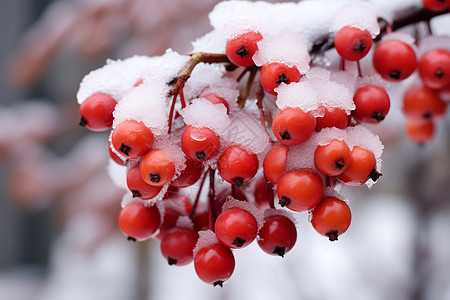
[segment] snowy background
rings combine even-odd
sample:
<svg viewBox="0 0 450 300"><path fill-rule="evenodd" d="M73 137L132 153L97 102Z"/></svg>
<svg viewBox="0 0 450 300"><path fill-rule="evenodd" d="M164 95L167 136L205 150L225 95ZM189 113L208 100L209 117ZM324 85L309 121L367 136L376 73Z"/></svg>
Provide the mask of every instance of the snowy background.
<svg viewBox="0 0 450 300"><path fill-rule="evenodd" d="M306 214L298 214L298 240L292 251L283 258L268 256L255 244L236 252L236 270L223 289L210 287L198 279L192 265L178 268L169 266L160 253L159 243L152 241L136 244L128 242L118 229L117 217L123 192L114 186L106 173L108 154L106 146L107 134L91 133L78 126L78 107L75 98L81 79L90 71L103 65L107 58L125 58L135 54L160 55L169 47L181 53L191 50L191 41L211 30L207 15L216 2L212 0L190 1L117 0L86 1L2 0L0 58L0 177L0 299L234 299L450 299L450 164L450 117L438 122L437 135L430 145L419 147L410 142L404 132L405 119L399 109L398 95L402 90L401 86L392 90L393 105L386 121L371 129L380 136L386 148L383 154L383 176L373 188L346 188L343 193L349 198L353 216L351 228L337 242L331 243L313 230ZM448 34L449 22L448 14L431 23L437 33Z"/></svg>

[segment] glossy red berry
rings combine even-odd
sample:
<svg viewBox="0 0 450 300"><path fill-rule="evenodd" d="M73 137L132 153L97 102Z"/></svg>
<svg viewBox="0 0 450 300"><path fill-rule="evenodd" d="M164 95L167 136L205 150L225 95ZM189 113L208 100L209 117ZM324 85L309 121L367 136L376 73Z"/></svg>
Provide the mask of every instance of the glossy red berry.
<svg viewBox="0 0 450 300"><path fill-rule="evenodd" d="M223 104L225 107L227 111L227 114L229 114L229 105L227 101L223 98L218 96L217 94L213 93L209 93L201 96L209 101L214 104Z"/></svg>
<svg viewBox="0 0 450 300"><path fill-rule="evenodd" d="M417 64L417 60L416 55L412 47L406 43L398 40L387 40L379 43L375 49L373 57L373 65L375 69L384 79L395 82L400 81L410 76L416 68Z"/></svg>
<svg viewBox="0 0 450 300"><path fill-rule="evenodd" d="M366 56L372 46L373 42L371 35L367 30L362 30L358 28L354 27L346 26L339 30L335 37L334 44L336 49L338 53L343 59L352 61L356 61L361 59Z"/></svg>
<svg viewBox="0 0 450 300"><path fill-rule="evenodd" d="M263 164L264 173L267 178L272 184L276 185L279 178L286 169L286 164L288 151L288 147L284 145L277 145L268 152L265 157Z"/></svg>
<svg viewBox="0 0 450 300"><path fill-rule="evenodd" d="M431 88L436 89L440 89L450 85L450 51L443 49L435 49L425 53L419 60L418 71L424 85Z"/></svg>
<svg viewBox="0 0 450 300"><path fill-rule="evenodd" d="M183 188L188 187L196 183L201 176L203 169L203 165L199 162L190 159L186 159L186 167L184 171L182 172L180 176L171 182L171 186L178 188Z"/></svg>
<svg viewBox="0 0 450 300"><path fill-rule="evenodd" d="M358 121L368 123L376 124L382 121L385 117L389 111L390 107L390 99L384 88L378 86L370 85L358 89L355 94L353 99L356 108L352 113L353 117Z"/></svg>
<svg viewBox="0 0 450 300"><path fill-rule="evenodd" d="M431 11L438 12L448 9L448 4L443 0L422 0L422 2L425 8Z"/></svg>
<svg viewBox="0 0 450 300"><path fill-rule="evenodd" d="M226 149L222 154L219 159L217 163L219 173L224 180L237 186L242 186L244 182L247 182L255 176L259 166L258 159L256 155L246 150L239 146L235 145Z"/></svg>
<svg viewBox="0 0 450 300"><path fill-rule="evenodd" d="M158 228L160 224L160 214L158 208L155 206L145 207L142 203L136 202L131 202L122 209L119 215L119 226L122 232L130 238L136 240L141 241L145 240L149 238L155 233Z"/></svg>
<svg viewBox="0 0 450 300"><path fill-rule="evenodd" d="M317 169L322 173L329 176L336 176L344 172L348 168L351 163L351 152L349 147L344 141L336 139L332 139L329 144L323 145L319 145L315 151L314 156L314 162Z"/></svg>
<svg viewBox="0 0 450 300"><path fill-rule="evenodd" d="M260 72L260 82L265 91L273 95L278 94L273 90L276 88L282 83L289 84L293 82L299 82L302 76L296 66L289 66L283 63L274 62L262 65Z"/></svg>
<svg viewBox="0 0 450 300"><path fill-rule="evenodd" d="M288 218L281 215L273 215L265 218L264 224L258 234L258 244L263 251L271 255L277 255L282 257L293 248L296 242L297 238L297 231L294 223Z"/></svg>
<svg viewBox="0 0 450 300"><path fill-rule="evenodd" d="M319 132L321 129L335 127L339 129L343 129L347 128L349 116L345 110L337 107L330 107L324 109L324 115L321 117L316 117L316 124L315 131Z"/></svg>
<svg viewBox="0 0 450 300"><path fill-rule="evenodd" d="M114 119L113 116L113 112L117 103L112 97L106 94L100 93L96 93L87 98L81 103L80 108L80 115L81 117L79 125L84 126L93 131L104 131L111 128Z"/></svg>
<svg viewBox="0 0 450 300"><path fill-rule="evenodd" d="M321 178L316 174L308 170L302 170L298 171L291 171L284 174L279 178L277 186L277 194L279 199L279 203L282 207L286 207L292 210L300 212L309 210L315 207L321 201L324 191L324 185Z"/></svg>
<svg viewBox="0 0 450 300"><path fill-rule="evenodd" d="M252 57L258 49L257 42L262 39L262 35L259 32L251 31L250 32L244 33L234 37L228 40L226 44L226 54L228 58L234 65L244 67L248 67L254 65Z"/></svg>
<svg viewBox="0 0 450 300"><path fill-rule="evenodd" d="M406 116L410 118L421 119L432 119L444 115L446 111L447 107L447 103L441 100L437 91L427 87L417 86L408 90L405 94L403 100L403 110Z"/></svg>
<svg viewBox="0 0 450 300"><path fill-rule="evenodd" d="M168 262L170 266L171 265L183 266L189 264L193 259L193 250L197 242L199 236L197 232L191 229L185 228L178 228L173 228L173 229L166 233L164 237L161 241L161 252Z"/></svg>
<svg viewBox="0 0 450 300"><path fill-rule="evenodd" d="M142 122L138 122L134 120L126 120L117 125L112 132L111 139L113 146L117 151L123 155L128 158L134 159L139 157L143 155L149 151L153 143L154 137L152 131Z"/></svg>
<svg viewBox="0 0 450 300"><path fill-rule="evenodd" d="M141 159L139 164L140 174L143 180L148 184L154 186L162 186L167 183L172 179L175 174L175 167L170 157L166 153L166 152L160 149L152 149Z"/></svg>
<svg viewBox="0 0 450 300"><path fill-rule="evenodd" d="M426 120L408 119L406 125L406 132L410 140L420 145L426 144L432 140L434 136L435 128L433 120Z"/></svg>
<svg viewBox="0 0 450 300"><path fill-rule="evenodd" d="M204 161L208 160L217 154L220 146L220 138L215 132L208 128L204 127L196 127L188 125L185 129L182 135L181 142L182 149L186 156L193 160L198 161Z"/></svg>
<svg viewBox="0 0 450 300"><path fill-rule="evenodd" d="M214 244L198 250L194 258L194 266L197 274L202 281L209 284L218 285L222 287L223 283L231 277L235 267L235 261L234 256L231 250L221 244Z"/></svg>
<svg viewBox="0 0 450 300"><path fill-rule="evenodd" d="M338 240L338 236L342 235L349 228L351 221L351 212L349 207L346 202L334 197L329 197L323 199L316 207L312 212L311 217L311 221L312 225L317 232L322 235L328 237L330 241Z"/></svg>
<svg viewBox="0 0 450 300"><path fill-rule="evenodd" d="M254 188L253 193L255 199L255 203L259 208L263 209L268 208L272 205L274 200L273 197L274 193L272 189L273 187L272 185L268 183L266 178L264 177L266 176L260 176L256 181Z"/></svg>
<svg viewBox="0 0 450 300"><path fill-rule="evenodd" d="M315 129L316 123L315 117L309 112L305 112L299 108L288 107L278 111L275 116L272 123L272 129L276 138L284 145L295 145L300 144L306 141L311 136Z"/></svg>
<svg viewBox="0 0 450 300"><path fill-rule="evenodd" d="M162 187L158 187L154 186L148 184L141 178L139 170L139 164L134 164L127 169L127 185L129 189L132 193L133 197L137 197L146 200L155 197L161 191Z"/></svg>
<svg viewBox="0 0 450 300"><path fill-rule="evenodd" d="M358 146L354 146L352 150L351 155L351 161L350 165L342 174L338 175L338 179L345 183L349 185L361 185L365 183L369 178L375 181L382 175L376 170L376 160L374 155L372 151L362 148Z"/></svg>
<svg viewBox="0 0 450 300"><path fill-rule="evenodd" d="M224 245L230 248L243 248L249 245L256 237L258 229L257 221L251 213L244 209L237 207L232 207L221 213L217 218L215 224L215 232L218 240Z"/></svg>

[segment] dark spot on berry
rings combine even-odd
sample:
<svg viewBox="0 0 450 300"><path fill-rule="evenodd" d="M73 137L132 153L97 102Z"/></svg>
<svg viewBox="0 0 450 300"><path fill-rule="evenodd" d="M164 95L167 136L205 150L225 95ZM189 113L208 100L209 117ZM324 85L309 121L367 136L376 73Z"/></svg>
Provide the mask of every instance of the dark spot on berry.
<svg viewBox="0 0 450 300"><path fill-rule="evenodd" d="M289 197L283 196L279 199L279 205L283 207L287 206L291 203L291 199Z"/></svg>
<svg viewBox="0 0 450 300"><path fill-rule="evenodd" d="M430 112L426 112L421 116L425 119L431 119L432 115Z"/></svg>
<svg viewBox="0 0 450 300"><path fill-rule="evenodd" d="M285 252L285 247L282 247L276 246L273 252L273 253L278 255L284 258Z"/></svg>
<svg viewBox="0 0 450 300"><path fill-rule="evenodd" d="M382 176L382 174L375 169L373 169L369 175L368 177L374 181L375 183L378 179L378 178Z"/></svg>
<svg viewBox="0 0 450 300"><path fill-rule="evenodd" d="M88 122L87 121L84 117L81 117L80 120L79 125L84 127L87 126Z"/></svg>
<svg viewBox="0 0 450 300"><path fill-rule="evenodd" d="M378 121L381 121L385 119L385 114L383 112L379 111L374 111L371 116L373 118Z"/></svg>
<svg viewBox="0 0 450 300"><path fill-rule="evenodd" d="M137 241L136 238L129 236L127 238L128 241L136 242Z"/></svg>
<svg viewBox="0 0 450 300"><path fill-rule="evenodd" d="M131 190L133 198L140 197L142 197L142 194L137 190Z"/></svg>
<svg viewBox="0 0 450 300"><path fill-rule="evenodd" d="M338 240L338 231L331 231L327 233L326 234L326 235L329 239L330 241L334 241Z"/></svg>
<svg viewBox="0 0 450 300"><path fill-rule="evenodd" d="M168 257L168 264L171 265L176 265L178 262L178 260L174 258Z"/></svg>
<svg viewBox="0 0 450 300"><path fill-rule="evenodd" d="M335 161L335 167L340 170L343 168L344 168L345 164L345 163L344 159L341 158Z"/></svg>
<svg viewBox="0 0 450 300"><path fill-rule="evenodd" d="M150 173L150 181L155 183L159 183L161 179L160 176L160 174L156 174Z"/></svg>
<svg viewBox="0 0 450 300"><path fill-rule="evenodd" d="M278 77L276 81L277 84L286 83L290 82L290 79L286 76L284 72L282 73L278 76Z"/></svg>
<svg viewBox="0 0 450 300"><path fill-rule="evenodd" d="M283 141L284 140L290 140L291 138L288 131L286 130L282 132L279 132L279 134Z"/></svg>
<svg viewBox="0 0 450 300"><path fill-rule="evenodd" d="M127 156L129 155L129 152L131 149L132 148L122 143L121 144L118 150L120 152L121 152Z"/></svg>
<svg viewBox="0 0 450 300"><path fill-rule="evenodd" d="M240 177L236 177L238 178L235 178L232 180L236 187L242 187L244 182L244 179Z"/></svg>
<svg viewBox="0 0 450 300"><path fill-rule="evenodd" d="M363 42L362 40L357 40L359 41L356 41L354 46L353 49L353 50L357 51L361 53L364 52L364 51L367 47Z"/></svg>
<svg viewBox="0 0 450 300"><path fill-rule="evenodd" d="M249 55L249 53L245 47L246 46L242 46L239 50L236 51L236 55L237 54L242 58L243 58L247 55Z"/></svg>
<svg viewBox="0 0 450 300"><path fill-rule="evenodd" d="M434 74L437 78L441 79L444 75L444 73L442 69L438 68L435 72Z"/></svg>
<svg viewBox="0 0 450 300"><path fill-rule="evenodd" d="M203 151L197 151L196 153L196 157L197 159L202 161L205 160L206 156L205 152Z"/></svg>
<svg viewBox="0 0 450 300"><path fill-rule="evenodd" d="M398 70L395 69L391 71L389 75L392 78L397 80L400 79L401 76L401 72L402 71Z"/></svg>
<svg viewBox="0 0 450 300"><path fill-rule="evenodd" d="M218 286L223 287L223 283L225 282L220 280L215 282L214 281L213 286Z"/></svg>
<svg viewBox="0 0 450 300"><path fill-rule="evenodd" d="M238 248L242 247L246 241L246 240L239 237L236 237L232 243L234 245Z"/></svg>

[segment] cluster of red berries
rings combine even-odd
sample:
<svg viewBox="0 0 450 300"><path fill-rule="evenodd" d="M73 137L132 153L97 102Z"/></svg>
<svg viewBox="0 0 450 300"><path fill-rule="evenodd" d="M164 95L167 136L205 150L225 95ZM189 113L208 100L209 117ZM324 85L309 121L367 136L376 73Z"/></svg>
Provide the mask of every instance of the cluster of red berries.
<svg viewBox="0 0 450 300"><path fill-rule="evenodd" d="M376 47L373 53L373 67L379 73L378 80L371 80L345 70L345 60L358 62L368 54L374 42L374 33L357 26L342 26L335 34L334 45L342 60L339 76L319 66L310 66L310 58L306 46L300 49L300 55L286 55L285 59L271 57L271 52L261 54L266 36L263 30L247 29L228 37L224 54L194 53L169 80L163 82L161 105L168 131L159 129L133 116L121 117L116 105L120 100L100 89L83 99L80 107L81 125L95 131L111 130L109 148L111 158L126 170L127 192L119 218L120 229L131 240L143 241L153 237L161 242L161 252L170 265L183 266L193 261L198 277L205 282L220 286L233 274L235 262L232 250L244 248L255 240L265 253L283 257L296 244L297 232L292 212L308 211L313 229L333 242L350 227L351 213L345 198L336 191L341 184L356 186L375 183L380 176L380 158L383 146L377 137L362 124L377 124L384 120L390 109L390 98L380 77L389 81L399 81L411 75L416 68L416 54L411 45L389 33ZM185 93L183 89L197 63L225 63L232 72L240 67L245 69L233 82L240 81L246 73L251 73L243 91L239 91L236 84L225 87L233 93L221 93L211 85ZM448 88L449 53L440 51L421 58L419 69L425 85L420 92L412 92L410 98L428 98L435 88ZM413 101L404 107L409 114L429 119L441 115L445 109L437 103L417 104ZM255 137L237 139L224 135L225 127L240 120L247 127L245 133L255 133ZM258 110L249 109L244 115L238 107L244 108L257 71L260 77L256 85L261 87L255 98ZM137 79L127 89L143 90L152 81L150 77ZM206 193L202 190L208 176L210 189ZM201 115L207 108L214 116ZM263 108L263 99L273 104ZM179 96L181 107L174 105ZM224 85L231 79L223 76ZM222 119L226 126L215 124ZM196 194L191 200L187 193ZM442 58L447 62L442 68Z"/></svg>

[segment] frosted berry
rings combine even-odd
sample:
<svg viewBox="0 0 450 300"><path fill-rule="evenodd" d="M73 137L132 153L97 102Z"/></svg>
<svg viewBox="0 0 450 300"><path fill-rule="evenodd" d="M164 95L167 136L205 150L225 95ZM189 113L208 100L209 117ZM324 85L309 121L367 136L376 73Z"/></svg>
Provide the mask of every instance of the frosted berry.
<svg viewBox="0 0 450 300"><path fill-rule="evenodd" d="M228 58L234 65L244 67L248 67L254 65L252 57L258 49L257 42L262 39L262 35L259 32L251 31L239 35L227 40L226 47L226 54Z"/></svg>
<svg viewBox="0 0 450 300"><path fill-rule="evenodd" d="M370 49L373 43L372 37L368 31L359 29L360 28L346 26L339 30L335 37L334 44L336 49L338 53L343 59L353 61L357 61L366 56Z"/></svg>
<svg viewBox="0 0 450 300"><path fill-rule="evenodd" d="M162 186L167 183L172 179L175 174L175 167L171 159L166 152L160 149L152 149L141 159L139 164L140 174L143 180L148 184L154 186Z"/></svg>
<svg viewBox="0 0 450 300"><path fill-rule="evenodd" d="M152 131L142 122L138 122L134 120L126 120L117 125L112 132L111 139L113 146L117 151L123 155L128 158L134 159L139 157L143 155L149 151L153 143L154 137Z"/></svg>
<svg viewBox="0 0 450 300"><path fill-rule="evenodd" d="M260 72L260 82L265 91L273 95L278 94L273 90L276 88L282 83L289 84L293 82L298 82L302 76L296 66L289 66L283 63L274 62L262 65Z"/></svg>
<svg viewBox="0 0 450 300"><path fill-rule="evenodd" d="M335 107L328 107L324 109L324 115L320 117L316 117L316 122L315 131L319 132L321 129L335 127L339 129L343 129L347 128L349 116L345 110L341 108Z"/></svg>
<svg viewBox="0 0 450 300"><path fill-rule="evenodd" d="M181 142L182 149L186 156L193 160L198 161L204 161L208 160L217 154L220 146L220 141L219 137L215 132L208 128L204 127L196 127L188 125L185 129L182 135Z"/></svg>
<svg viewBox="0 0 450 300"><path fill-rule="evenodd" d="M315 151L314 156L314 162L317 169L322 173L329 176L336 176L344 172L348 168L351 163L351 152L349 148L345 141L334 139L325 145L319 145Z"/></svg>
<svg viewBox="0 0 450 300"><path fill-rule="evenodd" d="M161 191L161 187L152 186L148 184L141 178L139 170L139 164L134 164L127 169L127 185L133 196L139 198L146 200L155 197Z"/></svg>
<svg viewBox="0 0 450 300"><path fill-rule="evenodd" d="M209 101L214 104L223 104L225 107L227 111L227 114L229 114L229 105L227 101L223 98L218 96L217 94L213 93L209 93L201 96Z"/></svg>
<svg viewBox="0 0 450 300"><path fill-rule="evenodd" d="M295 145L300 144L306 141L311 136L315 129L316 121L313 115L309 112L304 112L302 109L298 108L287 107L287 108L278 111L275 116L272 123L272 129L276 138L284 145Z"/></svg>

